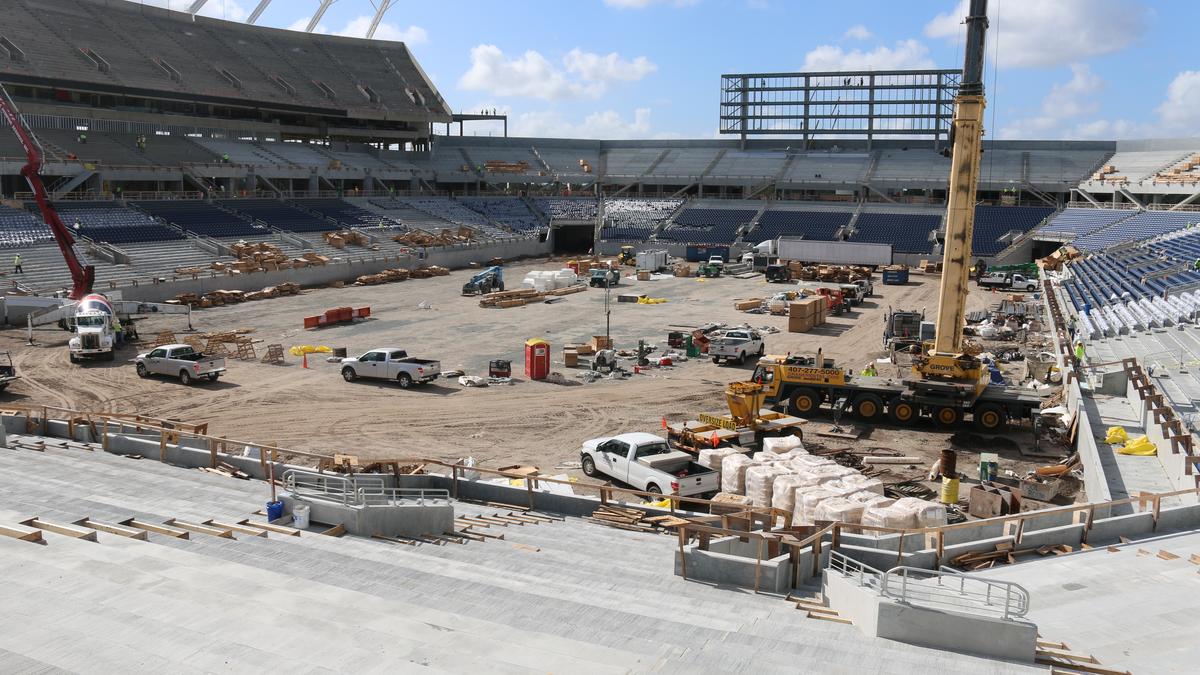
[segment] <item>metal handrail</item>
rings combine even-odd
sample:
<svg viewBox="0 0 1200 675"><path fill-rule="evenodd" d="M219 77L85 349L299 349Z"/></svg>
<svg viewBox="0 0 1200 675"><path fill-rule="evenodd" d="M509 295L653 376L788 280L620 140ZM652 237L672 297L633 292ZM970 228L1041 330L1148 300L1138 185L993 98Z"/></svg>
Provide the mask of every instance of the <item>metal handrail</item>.
<svg viewBox="0 0 1200 675"><path fill-rule="evenodd" d="M370 488L384 490L383 477L372 477L353 475L349 477L329 474L320 474L306 471L288 470L283 475L284 488L296 495L336 502L345 505L361 505L359 490Z"/></svg>
<svg viewBox="0 0 1200 675"><path fill-rule="evenodd" d="M879 591L882 596L910 605L949 609L978 614L997 615L1006 620L1024 617L1029 612L1030 596L1028 590L1017 583L984 579L955 572L951 573L907 566L898 566L883 574ZM919 583L932 580L936 583Z"/></svg>
<svg viewBox="0 0 1200 675"><path fill-rule="evenodd" d="M383 506L448 504L450 497L447 489L399 488L385 487L383 477L352 475L348 476L316 473L289 469L283 476L283 486L295 495L334 502L347 506Z"/></svg>
<svg viewBox="0 0 1200 675"><path fill-rule="evenodd" d="M868 589L881 590L883 572L836 551L831 551L827 570L840 573L844 577L858 580L858 585Z"/></svg>
<svg viewBox="0 0 1200 675"><path fill-rule="evenodd" d="M445 489L405 488L397 488L381 487L369 488L363 487L356 491L357 504L373 506L422 505L441 505L448 504L450 499L449 491Z"/></svg>
<svg viewBox="0 0 1200 675"><path fill-rule="evenodd" d="M857 580L858 586L875 591L882 597L909 605L942 609L999 617L1008 620L1025 617L1030 606L1029 592L1019 584L970 576L946 567L936 570L904 566L898 566L884 572L853 559L837 551L831 551L827 571L837 573L848 579Z"/></svg>

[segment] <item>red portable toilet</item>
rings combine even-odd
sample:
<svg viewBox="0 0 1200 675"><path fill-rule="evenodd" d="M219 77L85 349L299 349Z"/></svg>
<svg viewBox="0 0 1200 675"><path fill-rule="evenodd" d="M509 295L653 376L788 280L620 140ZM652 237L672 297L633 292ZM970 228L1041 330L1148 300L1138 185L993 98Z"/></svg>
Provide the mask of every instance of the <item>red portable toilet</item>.
<svg viewBox="0 0 1200 675"><path fill-rule="evenodd" d="M546 379L550 371L550 344L545 340L538 338L533 338L526 341L525 346L525 375L532 380Z"/></svg>

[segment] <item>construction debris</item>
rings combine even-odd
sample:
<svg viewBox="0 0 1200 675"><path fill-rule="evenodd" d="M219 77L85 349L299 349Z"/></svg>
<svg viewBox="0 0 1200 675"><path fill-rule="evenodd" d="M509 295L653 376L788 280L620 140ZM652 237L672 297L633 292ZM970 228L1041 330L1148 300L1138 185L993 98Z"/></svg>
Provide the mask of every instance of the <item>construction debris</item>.
<svg viewBox="0 0 1200 675"><path fill-rule="evenodd" d="M1061 555L1073 552L1072 546L1064 545L1055 546L1049 545L1020 549L1015 549L1014 544L1010 542L1000 542L995 545L995 549L990 551L974 551L961 554L950 559L950 565L969 571L990 568L997 564L1014 564L1018 556L1036 554L1041 556L1056 555Z"/></svg>
<svg viewBox="0 0 1200 675"><path fill-rule="evenodd" d="M235 290L215 290L201 296L194 293L186 293L180 294L167 301L168 304L188 305L193 308L208 308L225 305L291 295L298 295L301 289L298 283L286 282L277 285L264 287L261 291L246 292Z"/></svg>
<svg viewBox="0 0 1200 675"><path fill-rule="evenodd" d="M473 241L476 233L470 228L463 226L456 230L444 229L435 234L421 229L411 229L404 233L394 236L392 240L408 246L421 247L445 246Z"/></svg>
<svg viewBox="0 0 1200 675"><path fill-rule="evenodd" d="M492 307L507 308L542 302L549 297L559 297L585 291L588 287L581 285L576 285L543 292L539 292L534 289L528 288L517 290L492 293L481 296L480 301L480 306L485 308Z"/></svg>
<svg viewBox="0 0 1200 675"><path fill-rule="evenodd" d="M587 520L624 530L651 532L665 532L691 522L685 519L669 515L655 516L648 516L645 512L638 509L605 505L600 505Z"/></svg>

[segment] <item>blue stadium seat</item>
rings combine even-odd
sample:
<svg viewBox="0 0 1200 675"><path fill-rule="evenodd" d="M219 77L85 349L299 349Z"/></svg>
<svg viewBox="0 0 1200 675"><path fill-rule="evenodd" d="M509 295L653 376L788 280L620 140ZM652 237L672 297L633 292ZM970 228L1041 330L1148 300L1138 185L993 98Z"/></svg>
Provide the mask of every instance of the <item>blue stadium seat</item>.
<svg viewBox="0 0 1200 675"><path fill-rule="evenodd" d="M930 239L930 233L939 228L942 220L941 215L925 214L874 213L861 213L855 225L855 231L850 238L851 241L874 243L885 243L893 245L893 251L903 253L928 253L932 251L933 243Z"/></svg>

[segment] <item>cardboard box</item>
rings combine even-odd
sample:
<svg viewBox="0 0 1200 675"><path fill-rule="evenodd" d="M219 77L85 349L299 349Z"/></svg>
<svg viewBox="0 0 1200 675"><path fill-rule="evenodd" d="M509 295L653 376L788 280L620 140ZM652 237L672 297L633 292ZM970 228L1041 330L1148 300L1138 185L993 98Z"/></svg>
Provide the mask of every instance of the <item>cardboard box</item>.
<svg viewBox="0 0 1200 675"><path fill-rule="evenodd" d="M651 272L647 270L640 270L636 272L636 277L638 281L649 281L651 278Z"/></svg>
<svg viewBox="0 0 1200 675"><path fill-rule="evenodd" d="M807 332L814 327L813 319L810 317L797 316L788 318L788 332L801 333Z"/></svg>
<svg viewBox="0 0 1200 675"><path fill-rule="evenodd" d="M752 298L742 301L735 302L735 309L742 311L761 307L762 303L762 298Z"/></svg>
<svg viewBox="0 0 1200 675"><path fill-rule="evenodd" d="M590 344L594 352L604 349L611 349L613 344L611 338L607 336L593 336Z"/></svg>
<svg viewBox="0 0 1200 675"><path fill-rule="evenodd" d="M567 367L577 367L578 363L578 357L579 355L577 351L573 349L568 349L564 348L563 352L564 358L564 365Z"/></svg>
<svg viewBox="0 0 1200 675"><path fill-rule="evenodd" d="M674 275L677 277L692 277L692 268L688 265L678 265L674 270Z"/></svg>

